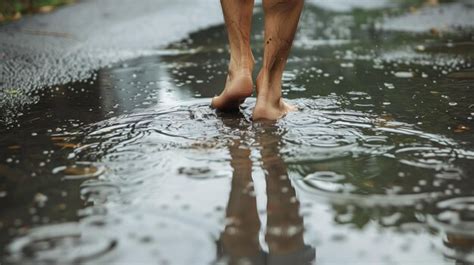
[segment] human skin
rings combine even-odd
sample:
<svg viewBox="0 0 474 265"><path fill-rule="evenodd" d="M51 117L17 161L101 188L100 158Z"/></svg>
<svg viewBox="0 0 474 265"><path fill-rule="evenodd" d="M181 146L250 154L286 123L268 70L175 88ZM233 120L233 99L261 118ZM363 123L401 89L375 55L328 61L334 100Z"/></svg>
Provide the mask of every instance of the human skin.
<svg viewBox="0 0 474 265"><path fill-rule="evenodd" d="M236 110L243 101L252 94L253 88L252 73L254 65L254 58L250 46L250 38L251 24L253 12L254 0L221 0L221 4L228 36L230 51L230 60L228 69L228 73L224 89L220 95L213 98L211 105L215 108L221 110Z"/></svg>
<svg viewBox="0 0 474 265"><path fill-rule="evenodd" d="M297 109L283 101L281 90L282 76L292 45L303 6L304 0L263 0L263 8L265 15L265 37L263 65L256 80L257 100L253 113L253 120L259 120L263 119L275 120L283 116L288 112ZM254 60L250 46L250 36L252 13L254 3L253 0L221 0L225 23L227 29L231 56L226 84L221 94L213 98L211 106L220 110L236 110L245 99L252 94L253 88L252 75Z"/></svg>

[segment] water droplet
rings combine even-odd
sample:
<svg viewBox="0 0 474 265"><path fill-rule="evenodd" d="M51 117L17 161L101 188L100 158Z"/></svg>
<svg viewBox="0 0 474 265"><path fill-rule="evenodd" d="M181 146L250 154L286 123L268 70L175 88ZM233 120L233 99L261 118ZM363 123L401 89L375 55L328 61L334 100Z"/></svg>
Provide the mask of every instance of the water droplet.
<svg viewBox="0 0 474 265"><path fill-rule="evenodd" d="M415 75L411 72L405 72L399 71L401 72L395 72L394 75L395 77L402 78L413 78L414 76Z"/></svg>

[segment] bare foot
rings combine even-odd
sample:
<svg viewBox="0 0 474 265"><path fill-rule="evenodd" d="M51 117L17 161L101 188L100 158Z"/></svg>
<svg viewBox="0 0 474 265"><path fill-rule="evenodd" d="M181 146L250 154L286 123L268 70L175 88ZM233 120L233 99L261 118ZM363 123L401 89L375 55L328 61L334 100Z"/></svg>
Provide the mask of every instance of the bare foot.
<svg viewBox="0 0 474 265"><path fill-rule="evenodd" d="M257 103L253 111L253 120L276 120L281 118L289 112L296 111L297 109L296 107L285 102L281 98L277 104L273 104L267 101L262 103L263 99L259 101L257 98Z"/></svg>
<svg viewBox="0 0 474 265"><path fill-rule="evenodd" d="M227 77L226 84L224 89L220 95L213 98L212 101L211 106L219 110L228 111L233 110L237 110L247 97L251 96L253 90L252 71L249 69L242 69L235 71L229 70L229 73Z"/></svg>
<svg viewBox="0 0 474 265"><path fill-rule="evenodd" d="M253 120L276 120L282 117L289 112L298 110L296 107L285 102L281 96L281 87L272 87L268 77L260 73L257 79L257 100L256 105L253 111ZM280 86L279 82L275 85Z"/></svg>

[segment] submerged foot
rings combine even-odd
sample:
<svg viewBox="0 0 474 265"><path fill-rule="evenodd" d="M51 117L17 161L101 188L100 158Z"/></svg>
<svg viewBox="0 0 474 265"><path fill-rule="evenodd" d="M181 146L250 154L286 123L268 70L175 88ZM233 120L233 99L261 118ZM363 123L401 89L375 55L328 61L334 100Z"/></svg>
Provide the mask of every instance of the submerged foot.
<svg viewBox="0 0 474 265"><path fill-rule="evenodd" d="M296 111L297 109L296 107L285 102L281 96L281 89L279 81L276 83L276 87L272 87L271 83L269 81L269 77L261 72L257 80L257 101L255 107L253 111L253 120L276 120L282 117L289 112Z"/></svg>
<svg viewBox="0 0 474 265"><path fill-rule="evenodd" d="M270 101L261 99L261 100L257 99L256 105L253 111L253 120L276 120L283 117L289 112L296 111L297 109L296 107L287 103L282 99L275 103Z"/></svg>
<svg viewBox="0 0 474 265"><path fill-rule="evenodd" d="M250 70L242 70L238 71L229 71L227 78L226 84L224 89L220 95L213 98L212 101L211 106L216 109L225 111L238 110L239 106L243 103L245 99L251 95L253 91L253 85L252 78Z"/></svg>

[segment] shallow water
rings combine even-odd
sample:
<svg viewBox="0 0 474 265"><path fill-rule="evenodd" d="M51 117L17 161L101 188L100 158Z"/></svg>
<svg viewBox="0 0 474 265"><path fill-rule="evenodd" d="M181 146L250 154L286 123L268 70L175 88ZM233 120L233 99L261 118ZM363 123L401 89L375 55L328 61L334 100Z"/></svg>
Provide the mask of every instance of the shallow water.
<svg viewBox="0 0 474 265"><path fill-rule="evenodd" d="M248 99L239 113L220 113L209 108L210 97L219 92L225 79L227 58L223 26L196 32L189 39L171 45L157 56L139 58L99 70L90 80L47 88L39 103L21 112L16 123L8 124L1 134L0 189L0 243L3 262L12 264L39 263L129 264L134 263L179 264L290 264L342 264L467 264L474 263L474 157L472 76L473 40L471 31L463 29L441 35L376 30L369 26L383 17L383 12L356 10L349 14L324 11L308 5L302 19L301 28L284 76L284 96L300 109L277 122L252 122L251 114L255 99ZM258 11L254 36L255 43L261 42L261 15ZM262 57L255 45L256 58ZM403 12L403 7L390 12Z"/></svg>

